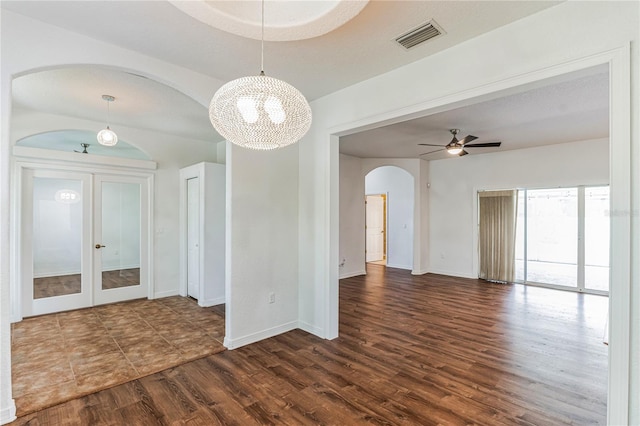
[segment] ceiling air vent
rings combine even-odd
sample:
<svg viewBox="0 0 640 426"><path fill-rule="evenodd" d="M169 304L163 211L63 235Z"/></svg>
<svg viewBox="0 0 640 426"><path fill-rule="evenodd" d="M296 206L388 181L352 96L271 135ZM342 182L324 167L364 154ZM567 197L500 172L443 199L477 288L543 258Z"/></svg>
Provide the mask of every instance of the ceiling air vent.
<svg viewBox="0 0 640 426"><path fill-rule="evenodd" d="M396 38L395 41L406 49L412 48L426 41L434 38L444 33L440 26L438 25L432 20Z"/></svg>

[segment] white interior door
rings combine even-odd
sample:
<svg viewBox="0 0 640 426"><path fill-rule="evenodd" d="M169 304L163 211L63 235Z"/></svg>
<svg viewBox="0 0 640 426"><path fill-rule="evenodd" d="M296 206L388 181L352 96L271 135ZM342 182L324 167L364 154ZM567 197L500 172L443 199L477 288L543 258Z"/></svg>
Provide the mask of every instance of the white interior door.
<svg viewBox="0 0 640 426"><path fill-rule="evenodd" d="M83 308L91 305L90 238L91 221L90 208L91 184L91 175L57 171L25 169L22 177L21 232L21 268L22 312L23 316L40 315L59 311Z"/></svg>
<svg viewBox="0 0 640 426"><path fill-rule="evenodd" d="M148 184L146 178L95 175L94 180L94 239L93 243L94 261L94 305L147 297L148 295L148 199Z"/></svg>
<svg viewBox="0 0 640 426"><path fill-rule="evenodd" d="M188 295L196 299L200 299L200 243L199 239L200 227L200 181L198 177L187 179L187 271Z"/></svg>
<svg viewBox="0 0 640 426"><path fill-rule="evenodd" d="M384 197L381 195L366 195L366 202L366 261L368 262L384 260L384 228Z"/></svg>

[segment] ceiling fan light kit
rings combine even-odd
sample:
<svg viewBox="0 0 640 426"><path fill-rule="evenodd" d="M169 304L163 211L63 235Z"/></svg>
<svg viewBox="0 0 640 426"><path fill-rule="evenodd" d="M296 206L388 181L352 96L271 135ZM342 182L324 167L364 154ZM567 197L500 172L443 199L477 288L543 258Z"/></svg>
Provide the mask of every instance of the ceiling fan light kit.
<svg viewBox="0 0 640 426"><path fill-rule="evenodd" d="M440 149L421 154L420 156L434 153L442 151L444 149L451 155L463 156L469 154L464 148L474 148L497 147L501 147L501 142L494 142L470 144L468 143L479 138L470 134L460 141L457 139L458 129L450 129L450 132L453 136L452 140L446 145L440 145L420 143L419 146L427 146L442 147L443 149Z"/></svg>
<svg viewBox="0 0 640 426"><path fill-rule="evenodd" d="M241 147L257 150L270 150L287 146L300 140L310 128L312 117L311 109L305 97L296 88L285 82L265 75L264 71L264 0L262 2L261 73L257 76L243 77L224 84L214 95L210 103L209 112L210 121L217 132L226 139Z"/></svg>
<svg viewBox="0 0 640 426"><path fill-rule="evenodd" d="M97 138L98 142L102 145L111 147L116 145L118 141L118 137L116 133L110 129L109 124L109 104L115 100L114 96L106 95L102 95L102 99L107 102L107 124L106 128L102 130L97 134Z"/></svg>

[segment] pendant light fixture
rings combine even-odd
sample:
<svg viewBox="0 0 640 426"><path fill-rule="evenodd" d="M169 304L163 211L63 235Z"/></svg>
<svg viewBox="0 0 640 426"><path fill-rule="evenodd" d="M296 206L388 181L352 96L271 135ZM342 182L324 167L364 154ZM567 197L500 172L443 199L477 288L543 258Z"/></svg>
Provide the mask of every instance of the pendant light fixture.
<svg viewBox="0 0 640 426"><path fill-rule="evenodd" d="M109 104L115 100L114 96L106 95L102 95L102 99L107 102L107 127L99 132L97 135L97 139L100 144L106 146L113 146L117 144L118 138L115 132L110 129L109 124Z"/></svg>
<svg viewBox="0 0 640 426"><path fill-rule="evenodd" d="M311 108L302 93L288 83L264 75L264 0L262 0L261 68L260 75L239 78L224 85L216 92L210 103L209 114L212 125L224 138L239 146L257 150L270 150L287 146L300 140L310 128L312 117Z"/></svg>

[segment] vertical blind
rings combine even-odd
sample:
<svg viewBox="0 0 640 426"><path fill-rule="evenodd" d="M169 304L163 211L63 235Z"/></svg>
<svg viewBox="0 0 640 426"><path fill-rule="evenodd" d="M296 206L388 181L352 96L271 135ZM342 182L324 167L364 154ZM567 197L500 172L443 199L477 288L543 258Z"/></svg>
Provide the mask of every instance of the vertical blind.
<svg viewBox="0 0 640 426"><path fill-rule="evenodd" d="M515 278L515 248L517 201L517 190L506 190L504 191L484 191L479 194L479 278L491 281L504 282L513 282Z"/></svg>

